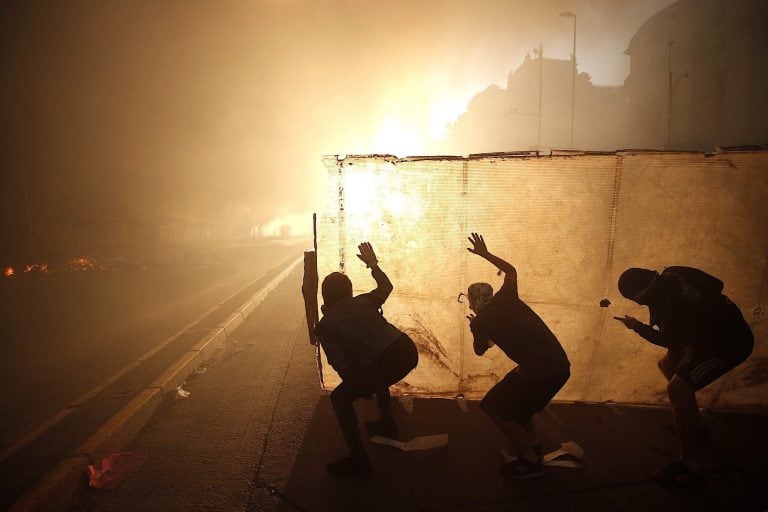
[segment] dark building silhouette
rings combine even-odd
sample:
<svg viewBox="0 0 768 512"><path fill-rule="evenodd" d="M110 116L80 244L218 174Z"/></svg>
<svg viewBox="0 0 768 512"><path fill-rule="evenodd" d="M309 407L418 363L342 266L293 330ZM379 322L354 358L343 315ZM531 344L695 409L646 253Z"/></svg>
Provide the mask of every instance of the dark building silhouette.
<svg viewBox="0 0 768 512"><path fill-rule="evenodd" d="M520 66L509 74L505 89L493 85L475 96L470 103L467 110L450 129L446 150L451 152L470 153L525 150L544 148L568 148L570 144L571 117L571 91L573 74L572 61L544 58L538 53L534 59L528 55ZM620 117L622 113L606 111L606 105L615 105L623 109L622 100L613 98L619 86L595 86L587 73L577 72L575 84L574 147L610 149L612 141L606 140L601 135L600 127L611 120Z"/></svg>
<svg viewBox="0 0 768 512"><path fill-rule="evenodd" d="M715 147L768 143L768 7L764 0L680 0L659 12L644 23L630 42L626 53L631 57L631 70L622 90L634 128L627 133L625 145L636 147L684 149L708 151Z"/></svg>
<svg viewBox="0 0 768 512"><path fill-rule="evenodd" d="M579 72L576 78L573 149L607 151L630 148L710 151L717 146L757 145L768 143L768 4L763 0L680 0L649 18L632 38L625 53L630 56L630 73L622 86L595 86L587 73ZM570 148L572 61L542 58L538 53L534 59L528 56L518 68L510 73L506 88L491 86L473 98L466 111L451 127L444 152L464 154L488 152Z"/></svg>

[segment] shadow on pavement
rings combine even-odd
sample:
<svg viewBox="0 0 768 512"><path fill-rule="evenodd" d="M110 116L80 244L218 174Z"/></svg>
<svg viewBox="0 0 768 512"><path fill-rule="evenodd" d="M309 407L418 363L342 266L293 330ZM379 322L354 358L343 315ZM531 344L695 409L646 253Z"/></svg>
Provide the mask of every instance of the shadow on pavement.
<svg viewBox="0 0 768 512"><path fill-rule="evenodd" d="M446 447L416 452L405 452L398 449L369 443L368 449L375 471L374 479L343 480L327 476L325 465L346 451L327 394L319 399L282 497L282 510L384 511L513 510L602 510L645 511L681 510L765 510L768 506L767 450L760 439L768 429L768 416L755 414L708 413L705 417L714 445L724 449L718 458L724 467L708 476L708 485L696 491L672 491L648 482L647 474L676 459L676 439L671 432L671 412L664 408L646 408L611 405L553 404L535 418L545 452L556 449L564 441L576 441L585 451L582 469L548 467L546 478L511 481L499 477L500 449L507 446L475 402L469 402L469 412L463 412L455 401L440 399L416 399L411 414L396 404L396 416L403 441L417 436L448 433L450 441ZM357 402L359 420L375 419L375 402Z"/></svg>

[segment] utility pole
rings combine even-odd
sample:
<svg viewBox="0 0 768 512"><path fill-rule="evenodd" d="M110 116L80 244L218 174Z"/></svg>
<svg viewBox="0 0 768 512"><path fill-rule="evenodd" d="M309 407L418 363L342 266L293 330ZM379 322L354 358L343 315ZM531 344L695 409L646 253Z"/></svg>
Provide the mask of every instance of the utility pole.
<svg viewBox="0 0 768 512"><path fill-rule="evenodd" d="M667 139L666 148L667 150L671 149L672 141L672 86L673 88L672 79L671 54L674 42L670 40L668 43L668 94L667 117Z"/></svg>
<svg viewBox="0 0 768 512"><path fill-rule="evenodd" d="M667 116L667 139L665 149L669 150L672 149L672 111L673 97L676 87L683 78L687 78L689 74L687 70L673 82L673 76L671 60L671 53L674 42L670 40L668 43L668 93Z"/></svg>
<svg viewBox="0 0 768 512"><path fill-rule="evenodd" d="M573 42L571 59L572 61L572 76L571 113L570 136L570 148L574 150L574 129L575 107L575 93L576 71L576 25L577 15L572 12L563 12L559 16L573 18Z"/></svg>
<svg viewBox="0 0 768 512"><path fill-rule="evenodd" d="M543 80L543 48L541 44L539 44L538 48L534 49L534 53L538 55L539 63L539 86L538 109L538 127L537 148L541 149L542 139L542 122Z"/></svg>

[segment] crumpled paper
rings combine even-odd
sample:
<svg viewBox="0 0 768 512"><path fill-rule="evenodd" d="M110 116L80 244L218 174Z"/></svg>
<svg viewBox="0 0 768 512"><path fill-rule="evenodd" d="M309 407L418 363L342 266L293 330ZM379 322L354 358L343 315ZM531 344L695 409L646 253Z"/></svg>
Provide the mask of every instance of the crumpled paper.
<svg viewBox="0 0 768 512"><path fill-rule="evenodd" d="M543 462L544 466L578 468L582 467L581 463L571 460L558 460L560 457L569 456L579 460L583 459L584 451L578 444L572 441L569 441L564 443L557 449L543 456ZM510 455L506 450L502 449L501 452L506 462L512 462L517 458Z"/></svg>
<svg viewBox="0 0 768 512"><path fill-rule="evenodd" d="M370 441L377 444L385 445L395 447L407 452L412 451L431 449L441 447L448 444L448 434L437 434L439 435L419 436L414 438L409 441L404 442L380 436L373 436Z"/></svg>

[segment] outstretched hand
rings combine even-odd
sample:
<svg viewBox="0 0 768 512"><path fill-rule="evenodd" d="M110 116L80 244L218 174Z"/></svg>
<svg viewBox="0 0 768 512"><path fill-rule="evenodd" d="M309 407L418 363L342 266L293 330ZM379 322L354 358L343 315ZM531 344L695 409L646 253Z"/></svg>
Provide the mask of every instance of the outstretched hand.
<svg viewBox="0 0 768 512"><path fill-rule="evenodd" d="M477 233L471 233L471 237L468 238L473 247L466 249L472 253L484 257L489 254L489 252L483 238L483 236Z"/></svg>
<svg viewBox="0 0 768 512"><path fill-rule="evenodd" d="M378 264L378 261L374 251L370 243L368 242L362 242L358 247L360 254L357 255L358 258L365 263L368 268L372 268Z"/></svg>
<svg viewBox="0 0 768 512"><path fill-rule="evenodd" d="M635 329L637 326L642 325L642 322L635 318L630 316L625 315L624 317L618 317L614 316L613 318L625 325L629 329Z"/></svg>

